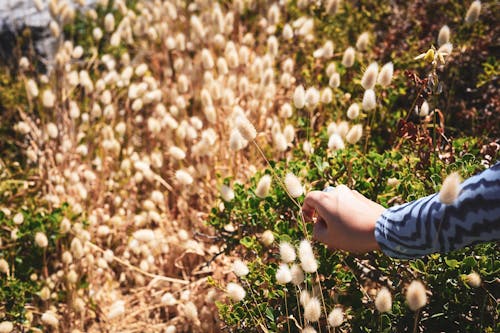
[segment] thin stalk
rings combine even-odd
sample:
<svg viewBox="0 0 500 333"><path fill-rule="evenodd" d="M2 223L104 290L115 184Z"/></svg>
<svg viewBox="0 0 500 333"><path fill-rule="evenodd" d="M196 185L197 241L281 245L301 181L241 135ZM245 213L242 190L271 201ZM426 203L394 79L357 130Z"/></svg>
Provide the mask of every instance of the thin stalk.
<svg viewBox="0 0 500 333"><path fill-rule="evenodd" d="M284 290L285 306L286 315L287 319L287 323L288 333L290 333L290 324L288 308L287 301L287 289L285 286Z"/></svg>
<svg viewBox="0 0 500 333"><path fill-rule="evenodd" d="M302 318L300 306L300 301L299 297L300 289L298 286L295 286L296 290L296 293L295 293L297 305L299 316L299 322L302 327L303 327L305 323L304 322Z"/></svg>
<svg viewBox="0 0 500 333"><path fill-rule="evenodd" d="M326 319L328 316L328 314L324 297L323 292L323 290L321 286L321 282L320 281L318 272L316 270L316 278L318 279L318 283L320 287L320 292L323 308L325 316ZM327 325L328 332L330 333L330 327L331 326Z"/></svg>
<svg viewBox="0 0 500 333"><path fill-rule="evenodd" d="M300 210L302 217L302 221L300 221L302 225L303 231L306 238L308 238L307 227L306 229L305 221L303 218L302 209L301 205L294 199L288 191L285 185L277 174L267 158L266 157L258 144L254 139L253 142L259 152L263 158L269 166L273 175L285 191L288 196L292 201Z"/></svg>
<svg viewBox="0 0 500 333"><path fill-rule="evenodd" d="M414 324L413 333L416 333L417 332L418 318L419 320L420 309L415 313L415 317Z"/></svg>
<svg viewBox="0 0 500 333"><path fill-rule="evenodd" d="M254 302L257 306L256 306L260 316L260 318L264 323L265 321L265 319L258 305L260 303L258 303L254 294L254 292L249 282L245 280L244 279L244 283L245 283L247 287L250 292L252 298Z"/></svg>

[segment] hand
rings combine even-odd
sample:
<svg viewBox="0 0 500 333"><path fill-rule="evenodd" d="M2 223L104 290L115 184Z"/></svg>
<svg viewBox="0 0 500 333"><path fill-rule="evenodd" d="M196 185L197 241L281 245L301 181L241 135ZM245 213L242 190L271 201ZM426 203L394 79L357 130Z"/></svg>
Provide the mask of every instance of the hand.
<svg viewBox="0 0 500 333"><path fill-rule="evenodd" d="M350 190L346 185L339 185L332 192L313 191L307 194L302 208L306 221L312 221L315 212L317 212L318 217L313 227L313 238L323 243L330 249L340 249L358 253L362 252L366 252L380 249L374 235L375 225L377 220L385 209L384 207L368 199L355 190Z"/></svg>

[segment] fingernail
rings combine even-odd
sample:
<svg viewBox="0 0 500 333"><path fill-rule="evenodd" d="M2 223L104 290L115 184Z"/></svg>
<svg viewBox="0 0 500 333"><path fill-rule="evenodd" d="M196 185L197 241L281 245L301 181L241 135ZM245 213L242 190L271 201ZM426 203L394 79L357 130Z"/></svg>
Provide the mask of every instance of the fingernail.
<svg viewBox="0 0 500 333"><path fill-rule="evenodd" d="M334 188L336 187L330 186L326 187L323 191L324 192L330 192L336 189Z"/></svg>

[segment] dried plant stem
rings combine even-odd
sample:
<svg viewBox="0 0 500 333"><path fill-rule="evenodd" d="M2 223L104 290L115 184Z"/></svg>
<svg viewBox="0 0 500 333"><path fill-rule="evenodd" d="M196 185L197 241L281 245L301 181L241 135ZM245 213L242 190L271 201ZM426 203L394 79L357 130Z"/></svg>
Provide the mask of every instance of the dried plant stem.
<svg viewBox="0 0 500 333"><path fill-rule="evenodd" d="M254 291L252 287L249 282L245 280L246 281L244 281L247 287L250 292L250 294L254 302L257 306L256 306L259 313L260 318L259 319L263 321L261 322L265 322L265 319L259 307L258 306L259 303L258 303L254 293Z"/></svg>
<svg viewBox="0 0 500 333"><path fill-rule="evenodd" d="M417 331L418 321L420 313L420 308L415 314L414 324L413 333L416 333Z"/></svg>
<svg viewBox="0 0 500 333"><path fill-rule="evenodd" d="M296 293L295 293L297 305L299 316L299 321L301 326L305 325L304 324L304 322L302 318L301 312L300 305L299 293L301 292L299 287L297 286L295 286L296 290Z"/></svg>
<svg viewBox="0 0 500 333"><path fill-rule="evenodd" d="M284 288L285 307L286 317L287 319L287 323L288 333L290 333L290 323L288 307L287 300L287 288Z"/></svg>
<svg viewBox="0 0 500 333"><path fill-rule="evenodd" d="M253 142L259 152L270 168L274 176L285 191L294 204L298 207L300 211L302 216L302 220L300 221L302 225L303 231L306 238L310 238L308 236L307 230L303 216L301 206L292 196L288 191L285 185L277 174L267 158L256 141L254 139Z"/></svg>
<svg viewBox="0 0 500 333"><path fill-rule="evenodd" d="M143 270L131 264L126 262L119 258L113 255L113 260L125 266L130 269L149 277L154 278L158 280L162 280L168 282L177 283L186 285L189 284L189 281L159 275L150 273ZM88 244L93 248L99 251L104 253L106 251L89 241L87 241L87 245Z"/></svg>
<svg viewBox="0 0 500 333"><path fill-rule="evenodd" d="M323 289L322 289L320 280L319 275L319 274L316 270L316 277L318 281L318 283L320 287L320 292L323 308L324 313L326 319L328 316L328 314L324 297L323 293ZM330 327L328 324L327 326L328 332L332 332L330 331Z"/></svg>

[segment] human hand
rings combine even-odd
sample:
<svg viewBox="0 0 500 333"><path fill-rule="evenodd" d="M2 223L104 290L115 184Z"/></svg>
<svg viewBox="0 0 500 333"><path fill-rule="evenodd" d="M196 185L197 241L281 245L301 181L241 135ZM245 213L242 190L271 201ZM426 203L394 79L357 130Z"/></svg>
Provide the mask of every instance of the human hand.
<svg viewBox="0 0 500 333"><path fill-rule="evenodd" d="M302 208L306 221L312 221L316 211L318 215L313 227L313 238L323 243L330 249L340 249L358 253L380 249L374 235L375 225L377 220L385 209L384 207L368 199L355 190L350 190L346 185L340 185L329 192L317 191L313 191L307 194Z"/></svg>

